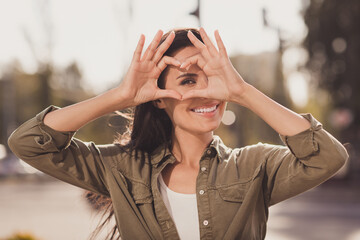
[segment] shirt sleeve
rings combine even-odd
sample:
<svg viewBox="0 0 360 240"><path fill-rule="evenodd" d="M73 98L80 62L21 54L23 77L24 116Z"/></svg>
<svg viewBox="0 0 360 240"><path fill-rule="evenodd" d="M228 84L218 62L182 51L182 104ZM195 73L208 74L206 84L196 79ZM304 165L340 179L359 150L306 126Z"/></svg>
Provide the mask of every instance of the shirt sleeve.
<svg viewBox="0 0 360 240"><path fill-rule="evenodd" d="M273 205L277 203L314 187L325 181L336 173L344 164L348 158L348 153L341 143L325 130L323 129L322 124L317 121L311 114L302 114L302 116L310 122L311 126L310 128L293 136L287 136L279 135L286 146L277 146L266 144L262 145L265 151L263 153L266 157L265 165L266 173L266 195L269 205Z"/></svg>
<svg viewBox="0 0 360 240"><path fill-rule="evenodd" d="M104 195L109 195L106 178L108 173L113 165L114 159L110 156L103 156L102 151L106 151L107 147L105 145L100 148L91 142L83 142L73 137L76 132L65 132L57 131L44 124L43 120L46 114L59 108L54 106L50 106L23 124L11 134L8 140L9 147L17 157L39 170L45 173L61 180L82 188ZM114 145L110 146L113 150Z"/></svg>

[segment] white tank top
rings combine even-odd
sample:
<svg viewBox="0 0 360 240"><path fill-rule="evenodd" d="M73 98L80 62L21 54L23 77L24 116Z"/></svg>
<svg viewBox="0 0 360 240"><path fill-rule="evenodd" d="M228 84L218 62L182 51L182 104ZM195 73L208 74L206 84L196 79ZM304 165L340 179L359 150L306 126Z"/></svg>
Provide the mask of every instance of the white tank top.
<svg viewBox="0 0 360 240"><path fill-rule="evenodd" d="M181 240L199 240L200 238L199 225L197 203L196 194L187 194L179 193L175 192L168 188L163 179L160 172L158 180L160 192L163 200L176 226L179 235Z"/></svg>

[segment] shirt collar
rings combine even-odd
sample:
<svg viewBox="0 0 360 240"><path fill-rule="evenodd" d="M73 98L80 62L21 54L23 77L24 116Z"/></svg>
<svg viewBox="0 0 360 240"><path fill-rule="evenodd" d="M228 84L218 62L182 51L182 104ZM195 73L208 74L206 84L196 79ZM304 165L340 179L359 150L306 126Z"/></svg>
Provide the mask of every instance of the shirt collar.
<svg viewBox="0 0 360 240"><path fill-rule="evenodd" d="M230 149L224 145L222 141L219 136L215 135L214 134L213 139L209 145L205 150L203 156L207 155L212 158L216 156L217 154L219 161L222 161L225 156L226 156ZM151 164L153 165L157 165L162 161L168 159L172 154L169 148L169 144L168 143L164 143L157 147L151 155Z"/></svg>
<svg viewBox="0 0 360 240"><path fill-rule="evenodd" d="M215 135L213 137L213 141L212 141L207 149L212 149L211 157L214 157L215 155L219 156L217 157L220 162L221 162L228 157L228 156L231 152L232 149L227 147L223 142L219 136Z"/></svg>
<svg viewBox="0 0 360 240"><path fill-rule="evenodd" d="M151 155L151 164L154 165L158 165L160 161L167 159L172 155L170 149L169 150L169 145L167 142L160 145L160 146L155 149Z"/></svg>

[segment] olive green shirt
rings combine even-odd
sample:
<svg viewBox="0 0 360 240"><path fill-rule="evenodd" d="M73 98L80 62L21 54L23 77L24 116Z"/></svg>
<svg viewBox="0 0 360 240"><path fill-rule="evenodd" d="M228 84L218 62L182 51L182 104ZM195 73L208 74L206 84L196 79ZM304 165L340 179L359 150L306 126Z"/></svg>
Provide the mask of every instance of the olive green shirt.
<svg viewBox="0 0 360 240"><path fill-rule="evenodd" d="M294 136L279 136L287 146L282 146L259 143L254 145L232 149L225 146L216 135L199 160L199 171L196 181L196 192L201 240L219 239L239 239L248 240L265 238L268 207L316 186L335 174L348 158L346 150L336 139L323 129L321 124L309 114L302 114L311 124L311 128ZM42 118L49 112L58 108L52 105L19 127L9 138L9 146L18 157L43 172L76 186L111 197L120 234L123 240L152 239L156 240L167 239L175 240L179 238L175 225L161 197L158 186L158 176L167 164L173 164L176 160L167 147L161 146L150 155L145 155L145 161L125 151L118 144L96 145L91 142L84 142L73 137L76 132L59 132L45 125Z"/></svg>

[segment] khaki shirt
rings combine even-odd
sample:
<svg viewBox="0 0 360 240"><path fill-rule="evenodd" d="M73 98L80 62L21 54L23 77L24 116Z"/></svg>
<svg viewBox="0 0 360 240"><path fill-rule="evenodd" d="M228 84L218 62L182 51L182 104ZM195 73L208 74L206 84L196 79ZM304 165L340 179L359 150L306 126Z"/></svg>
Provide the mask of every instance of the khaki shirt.
<svg viewBox="0 0 360 240"><path fill-rule="evenodd" d="M205 150L199 162L200 167L196 183L200 236L202 240L219 239L241 239L248 240L265 238L268 215L268 207L316 186L332 176L344 163L348 157L346 150L336 139L323 129L321 124L309 114L302 115L311 123L311 128L294 136L279 136L287 146L281 146L259 143L254 145L233 149L226 147L217 135ZM43 124L43 119L46 113L56 110L58 107L51 106L46 109L19 127L9 138L9 146L18 157L43 172L73 185L111 197L120 234L123 239L152 239L156 240L167 239L175 240L179 239L176 227L161 197L158 186L158 176L167 164L173 164L176 160L167 148L160 147L144 161L126 152L118 144L96 145L91 142L87 143L72 137L75 132L58 132Z"/></svg>

